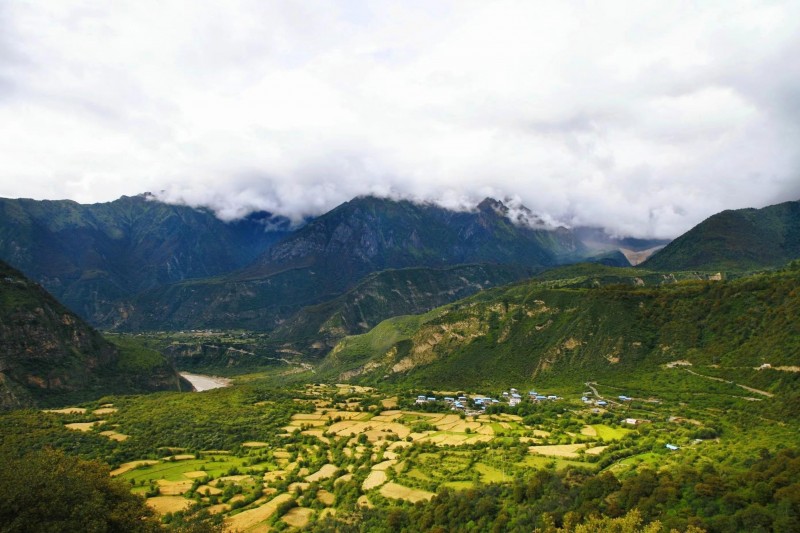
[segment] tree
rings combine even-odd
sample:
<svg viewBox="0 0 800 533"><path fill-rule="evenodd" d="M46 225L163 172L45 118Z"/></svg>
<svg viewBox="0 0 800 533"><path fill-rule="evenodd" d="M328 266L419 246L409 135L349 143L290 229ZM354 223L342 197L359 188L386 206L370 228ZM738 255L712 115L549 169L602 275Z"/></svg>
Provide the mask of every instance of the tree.
<svg viewBox="0 0 800 533"><path fill-rule="evenodd" d="M59 451L49 449L30 453L21 458L0 458L0 529L4 532L54 532L71 531L94 532L153 532L160 531L159 523L142 498L131 493L128 484L110 477L108 467L99 462L83 460L68 456Z"/></svg>

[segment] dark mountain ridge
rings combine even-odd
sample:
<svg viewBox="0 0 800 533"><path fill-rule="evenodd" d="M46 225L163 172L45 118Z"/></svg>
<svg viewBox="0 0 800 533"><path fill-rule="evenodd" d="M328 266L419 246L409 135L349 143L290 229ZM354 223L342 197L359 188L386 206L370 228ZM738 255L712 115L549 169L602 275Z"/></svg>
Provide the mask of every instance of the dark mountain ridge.
<svg viewBox="0 0 800 533"><path fill-rule="evenodd" d="M367 273L392 268L448 265L474 263L525 264L531 266L555 265L586 254L587 249L567 228L536 228L508 219L505 204L489 198L480 203L474 212L452 211L430 204L420 204L405 200L398 201L365 195L346 202L298 230L267 251L252 265L244 270L240 277L261 277L290 269L316 267L328 271L336 271L336 278L358 279Z"/></svg>
<svg viewBox="0 0 800 533"><path fill-rule="evenodd" d="M736 271L775 267L800 257L800 201L792 201L757 209L727 210L713 215L673 241L640 266L652 270L731 270Z"/></svg>
<svg viewBox="0 0 800 533"><path fill-rule="evenodd" d="M133 197L123 197L113 202L85 205L70 201L40 201L25 199L0 199L0 259L6 260L40 283L66 305L94 323L101 323L111 314L118 312L119 304L142 291L180 280L224 274L246 265L290 230L288 220L265 213L257 213L239 221L224 223L208 210L161 203L147 194Z"/></svg>
<svg viewBox="0 0 800 533"><path fill-rule="evenodd" d="M507 266L516 266L518 274L574 260L587 254L586 248L565 228L541 229L513 222L506 216L502 203L487 198L474 212L456 212L432 205L370 197L360 197L343 204L303 226L270 248L248 267L219 278L186 281L142 292L116 320L103 322L105 326L129 330L223 328L237 327L270 332L305 307L336 299L372 273L405 268L431 269L426 275L419 270L406 281L413 286L418 278L422 284L431 283L430 277L440 277L435 291L417 290L418 295L461 294L453 284L457 281L442 268L465 264L485 264L484 270L498 269L498 275L482 273L480 283L489 280L489 285L510 281ZM430 301L420 298L415 299L417 306L406 311L420 312L442 303L438 296L431 296Z"/></svg>
<svg viewBox="0 0 800 533"><path fill-rule="evenodd" d="M0 409L57 402L61 399L87 394L97 396L113 392L142 392L152 390L179 390L179 378L174 370L160 354L131 347L121 348L109 342L105 338L53 298L40 286L24 277L22 273L0 261Z"/></svg>

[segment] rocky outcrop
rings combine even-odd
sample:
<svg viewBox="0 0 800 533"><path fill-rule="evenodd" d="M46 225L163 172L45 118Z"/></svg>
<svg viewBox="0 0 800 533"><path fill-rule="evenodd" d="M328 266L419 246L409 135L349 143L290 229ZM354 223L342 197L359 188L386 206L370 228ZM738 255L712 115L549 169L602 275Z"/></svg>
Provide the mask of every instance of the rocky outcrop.
<svg viewBox="0 0 800 533"><path fill-rule="evenodd" d="M6 409L37 404L58 397L95 390L99 393L124 392L165 389L177 389L177 375L164 359L152 361L145 367L131 368L126 352L109 342L82 320L49 295L44 289L4 263L0 262L0 356L0 408Z"/></svg>

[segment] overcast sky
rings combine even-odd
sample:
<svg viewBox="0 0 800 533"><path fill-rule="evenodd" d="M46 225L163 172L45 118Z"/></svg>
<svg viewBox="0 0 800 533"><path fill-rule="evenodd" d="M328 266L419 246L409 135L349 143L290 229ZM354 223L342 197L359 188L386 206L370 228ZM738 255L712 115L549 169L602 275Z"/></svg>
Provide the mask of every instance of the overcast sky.
<svg viewBox="0 0 800 533"><path fill-rule="evenodd" d="M213 207L222 218L232 218L258 208L296 217L319 214L356 195L369 193L435 201L450 206L470 206L486 196L517 199L537 212L563 223L603 225L623 235L674 237L717 211L800 199L800 2L526 1L206 1L132 0L98 1L0 0L0 196L99 202L152 190L166 200Z"/></svg>

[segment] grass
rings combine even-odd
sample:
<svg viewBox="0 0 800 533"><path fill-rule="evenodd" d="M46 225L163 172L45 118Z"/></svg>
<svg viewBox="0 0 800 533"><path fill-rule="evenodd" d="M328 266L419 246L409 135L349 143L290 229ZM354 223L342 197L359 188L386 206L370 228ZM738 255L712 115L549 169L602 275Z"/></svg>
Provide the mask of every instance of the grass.
<svg viewBox="0 0 800 533"><path fill-rule="evenodd" d="M623 438L633 430L613 427L602 424L595 424L590 427L595 429L597 437L606 441L619 440Z"/></svg>
<svg viewBox="0 0 800 533"><path fill-rule="evenodd" d="M482 463L477 463L473 466L475 470L480 473L482 482L487 483L492 483L507 482L513 479L511 476L500 470Z"/></svg>
<svg viewBox="0 0 800 533"><path fill-rule="evenodd" d="M553 467L557 470L561 470L571 466L576 467L580 467L594 469L596 468L595 464L561 458L553 457L548 457L537 455L530 455L516 465L537 468L548 468Z"/></svg>
<svg viewBox="0 0 800 533"><path fill-rule="evenodd" d="M209 476L215 478L225 475L233 468L244 470L245 459L227 455L215 455L205 458L180 461L166 461L151 465L143 465L118 476L127 481L132 480L137 483L144 481L163 479L169 481L182 481L188 479L183 473L205 470Z"/></svg>

